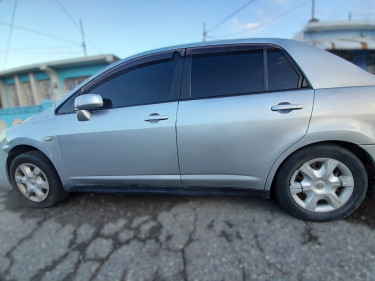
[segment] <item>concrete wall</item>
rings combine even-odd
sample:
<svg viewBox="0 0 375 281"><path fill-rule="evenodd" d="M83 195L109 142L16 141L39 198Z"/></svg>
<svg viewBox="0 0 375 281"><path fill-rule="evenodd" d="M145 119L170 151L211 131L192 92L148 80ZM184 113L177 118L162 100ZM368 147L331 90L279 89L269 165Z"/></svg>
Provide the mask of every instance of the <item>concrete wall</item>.
<svg viewBox="0 0 375 281"><path fill-rule="evenodd" d="M375 30L361 29L360 28L356 29L344 29L346 28L339 30L322 30L306 31L304 34L304 39L305 41L316 40L326 39L339 38L349 38L347 39L353 38L374 37L375 37Z"/></svg>
<svg viewBox="0 0 375 281"><path fill-rule="evenodd" d="M72 68L62 68L56 69L56 70L59 80L60 89L62 90L62 94L64 94L64 80L68 78L80 77L85 76L90 76L97 73L105 67L108 65L103 63L104 64L97 64L93 65L83 66Z"/></svg>

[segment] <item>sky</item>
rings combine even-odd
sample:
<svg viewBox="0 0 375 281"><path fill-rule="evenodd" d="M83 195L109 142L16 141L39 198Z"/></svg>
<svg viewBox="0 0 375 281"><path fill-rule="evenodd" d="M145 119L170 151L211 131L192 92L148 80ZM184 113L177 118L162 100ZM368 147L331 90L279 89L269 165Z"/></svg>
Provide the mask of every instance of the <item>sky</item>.
<svg viewBox="0 0 375 281"><path fill-rule="evenodd" d="M122 58L138 53L157 48L202 41L203 26L206 22L207 40L274 37L279 38L291 38L305 26L311 17L312 0L184 0L46 0L0 0L0 71L31 64L84 56L79 20L82 20L87 48L87 55L96 55L110 53ZM315 0L315 17L322 21L348 20L350 12L353 20L375 21L375 0Z"/></svg>

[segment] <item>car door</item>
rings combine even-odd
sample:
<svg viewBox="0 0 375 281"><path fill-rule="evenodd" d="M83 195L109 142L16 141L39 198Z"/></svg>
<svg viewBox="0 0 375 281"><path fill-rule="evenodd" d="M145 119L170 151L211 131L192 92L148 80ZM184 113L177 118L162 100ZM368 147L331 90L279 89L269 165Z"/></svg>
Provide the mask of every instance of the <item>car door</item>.
<svg viewBox="0 0 375 281"><path fill-rule="evenodd" d="M298 68L284 51L277 46L241 45L232 46L193 48L187 50L185 61L186 62L183 81L182 99L179 105L177 124L177 137L181 179L185 186L225 187L263 189L268 174L272 165L282 152L302 138L306 133L312 112L314 93Z"/></svg>
<svg viewBox="0 0 375 281"><path fill-rule="evenodd" d="M145 186L150 185L181 185L177 154L175 123L181 81L183 58L176 52L171 51L147 56L124 63L104 73L82 88L78 94L98 94L102 96L104 103L103 108L91 112L91 117L89 121L78 121L72 106L75 96L66 102L58 111L62 116L58 128L57 140L61 158L69 184L76 185L94 184L99 185L115 184L124 186L135 185Z"/></svg>

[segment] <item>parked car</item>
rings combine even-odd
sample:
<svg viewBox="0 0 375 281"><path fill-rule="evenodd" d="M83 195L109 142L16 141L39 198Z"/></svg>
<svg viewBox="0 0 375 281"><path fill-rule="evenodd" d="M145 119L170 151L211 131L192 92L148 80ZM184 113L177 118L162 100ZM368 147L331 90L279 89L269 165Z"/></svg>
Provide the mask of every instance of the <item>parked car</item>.
<svg viewBox="0 0 375 281"><path fill-rule="evenodd" d="M8 130L1 158L1 174L7 178L23 200L32 207L49 207L64 199L69 192L79 191L100 192L140 192L250 194L268 197L273 193L281 206L298 218L315 221L326 221L344 218L353 212L363 200L374 172L375 142L375 77L354 65L330 53L292 40L272 39L253 39L185 45L152 51L128 58L114 64L81 84L64 100L52 108Z"/></svg>

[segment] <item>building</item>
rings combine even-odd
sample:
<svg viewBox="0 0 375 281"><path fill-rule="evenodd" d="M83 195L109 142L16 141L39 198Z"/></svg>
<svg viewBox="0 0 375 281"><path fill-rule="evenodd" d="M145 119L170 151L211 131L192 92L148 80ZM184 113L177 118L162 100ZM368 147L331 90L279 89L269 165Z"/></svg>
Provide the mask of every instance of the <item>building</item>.
<svg viewBox="0 0 375 281"><path fill-rule="evenodd" d="M7 108L31 106L40 106L43 100L59 100L72 89L80 83L106 66L120 59L112 54L106 54L104 55L90 56L79 58L56 61L26 66L15 68L0 72L0 108Z"/></svg>
<svg viewBox="0 0 375 281"><path fill-rule="evenodd" d="M299 32L293 39L304 42L333 53L347 60L372 73L375 74L375 22L361 21L345 21L319 22L317 19L313 18L304 29Z"/></svg>

